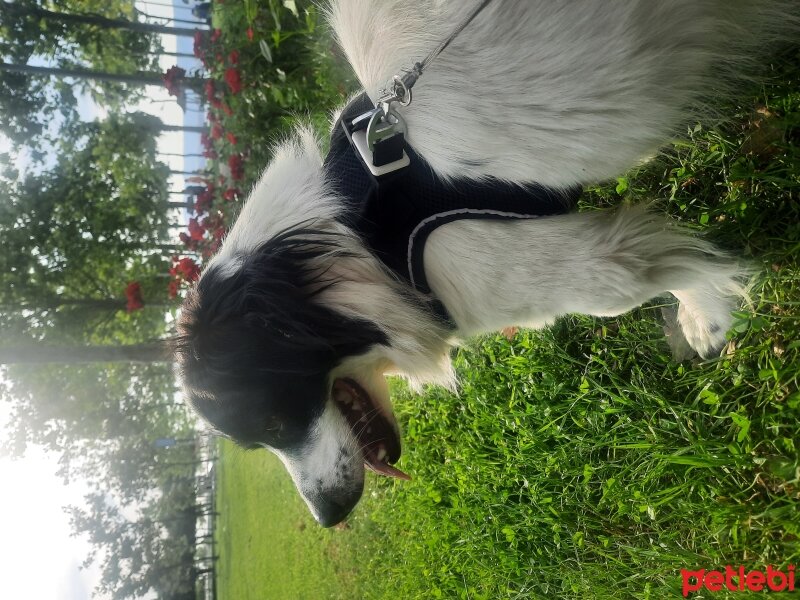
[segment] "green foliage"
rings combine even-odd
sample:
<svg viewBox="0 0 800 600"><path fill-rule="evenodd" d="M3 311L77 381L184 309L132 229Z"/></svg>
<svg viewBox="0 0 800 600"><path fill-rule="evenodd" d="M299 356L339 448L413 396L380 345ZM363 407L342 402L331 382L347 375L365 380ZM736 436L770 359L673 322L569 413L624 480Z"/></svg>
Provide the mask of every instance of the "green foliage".
<svg viewBox="0 0 800 600"><path fill-rule="evenodd" d="M149 249L166 237L167 167L156 159L153 118L141 115L110 116L107 120L83 125L64 138L58 162L50 171L31 171L20 181L4 181L1 187L0 232L7 246L0 259L0 305L3 314L0 325L6 333L36 339L53 338L87 341L92 343L141 341L158 335L163 329L163 316L155 314L147 327L143 318L134 320L117 319L111 326L107 316L125 307L124 303L103 309L101 301L124 298L123 291L130 280L141 280L146 301L166 301L166 290L160 274L167 269L165 257Z"/></svg>
<svg viewBox="0 0 800 600"><path fill-rule="evenodd" d="M40 16L36 11L40 8L77 15L95 14L110 18L135 20L134 0L87 1L83 0L58 0L52 3L41 0L17 0L0 10L0 60L15 64L26 64L33 58L50 66L65 68L76 67L111 73L134 74L140 71L158 71L156 51L160 49L160 43L156 35L117 28L103 28L93 24L71 23ZM39 160L43 159L42 149L57 138L57 132L48 126L56 120L72 123L78 120L74 87L90 93L100 105L117 109L125 102L142 96L143 89L116 83L82 80L73 84L60 79L0 71L0 112L3 116L0 131L17 145L35 149L32 158Z"/></svg>
<svg viewBox="0 0 800 600"><path fill-rule="evenodd" d="M101 488L87 495L85 502L81 507L72 506L68 508L73 532L87 536L93 547L84 563L85 567L95 561L101 563L102 575L98 590L117 598L141 598L156 589L162 598L194 597L194 550L196 519L200 516L195 497L193 446L179 446L159 453L168 455L161 458L182 466L161 468L158 478L150 486L159 488L159 494L135 505L128 502L119 503L119 498L110 495L109 490Z"/></svg>
<svg viewBox="0 0 800 600"><path fill-rule="evenodd" d="M325 131L331 109L342 103L355 86L353 77L326 31L317 4L307 0L284 2L269 1L215 5L214 20L215 33L202 38L197 48L207 68L210 82L203 92L210 104L209 109L211 132L206 146L213 185L209 187L215 199L209 215L219 216L229 225L239 209L222 195L227 191L237 191L238 198L258 178L269 161L274 144L287 135L299 120L312 122ZM231 158L242 161L243 171L240 176L231 176L229 166ZM228 81L238 77L241 87ZM221 175L225 185L217 187ZM207 245L213 246L213 240L209 239Z"/></svg>

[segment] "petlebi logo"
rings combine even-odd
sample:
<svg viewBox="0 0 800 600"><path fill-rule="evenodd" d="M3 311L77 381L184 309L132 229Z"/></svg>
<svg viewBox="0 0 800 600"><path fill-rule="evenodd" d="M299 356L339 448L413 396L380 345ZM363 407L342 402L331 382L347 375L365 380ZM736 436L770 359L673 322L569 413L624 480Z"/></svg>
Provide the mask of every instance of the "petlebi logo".
<svg viewBox="0 0 800 600"><path fill-rule="evenodd" d="M795 565L790 565L783 570L777 569L770 565L764 570L753 570L747 571L744 566L733 567L727 564L724 570L709 570L703 569L693 570L681 569L682 585L682 595L687 598L692 592L697 592L703 589L712 592L725 590L742 592L746 591L759 592L763 591L778 592L790 592L795 591Z"/></svg>

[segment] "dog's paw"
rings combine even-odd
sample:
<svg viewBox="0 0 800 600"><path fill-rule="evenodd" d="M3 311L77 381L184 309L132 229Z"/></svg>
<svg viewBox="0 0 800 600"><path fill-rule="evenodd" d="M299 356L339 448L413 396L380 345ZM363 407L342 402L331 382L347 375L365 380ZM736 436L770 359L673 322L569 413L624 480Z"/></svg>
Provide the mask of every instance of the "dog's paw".
<svg viewBox="0 0 800 600"><path fill-rule="evenodd" d="M691 359L697 356L697 352L692 347L687 340L678 322L677 311L677 305L670 305L661 308L661 313L664 321L663 330L671 353L674 360L678 362Z"/></svg>
<svg viewBox="0 0 800 600"><path fill-rule="evenodd" d="M681 301L677 311L677 320L684 337L689 346L703 358L712 358L718 356L727 343L726 334L733 321L731 313L734 307L732 303L724 300L719 300L713 310L703 310L695 304Z"/></svg>

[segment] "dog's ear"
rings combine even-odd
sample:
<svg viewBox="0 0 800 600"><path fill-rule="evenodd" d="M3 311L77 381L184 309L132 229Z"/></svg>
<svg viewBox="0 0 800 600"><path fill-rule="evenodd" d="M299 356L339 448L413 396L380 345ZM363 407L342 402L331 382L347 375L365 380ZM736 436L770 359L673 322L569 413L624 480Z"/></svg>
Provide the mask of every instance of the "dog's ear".
<svg viewBox="0 0 800 600"><path fill-rule="evenodd" d="M330 263L346 253L339 247L337 236L308 228L298 228L281 233L264 243L251 253L238 258L235 272L212 269L200 279L197 290L201 305L197 323L206 327L214 339L231 337L241 343L241 338L230 333L230 326L252 333L246 336L258 354L275 355L275 360L270 362L284 372L308 373L308 367L315 369L326 363L326 371L332 363L343 356L360 353L365 345L387 342L386 338L374 324L348 317L319 301L320 292L338 283L329 272Z"/></svg>
<svg viewBox="0 0 800 600"><path fill-rule="evenodd" d="M213 262L193 290L188 293L179 321L176 354L183 379L192 402L213 424L234 437L251 437L240 432L225 431L226 425L211 417L210 412L232 413L235 403L252 419L258 413L260 422L278 412L292 410L288 420L312 415L322 409L329 371L345 357L364 353L373 345L388 343L385 334L373 323L351 318L320 302L319 293L338 283L328 273L328 266L341 252L335 237L310 229L296 229L278 235L258 247L254 252L235 258L233 264ZM261 432L265 423L251 423ZM218 406L224 397L228 399L225 407Z"/></svg>

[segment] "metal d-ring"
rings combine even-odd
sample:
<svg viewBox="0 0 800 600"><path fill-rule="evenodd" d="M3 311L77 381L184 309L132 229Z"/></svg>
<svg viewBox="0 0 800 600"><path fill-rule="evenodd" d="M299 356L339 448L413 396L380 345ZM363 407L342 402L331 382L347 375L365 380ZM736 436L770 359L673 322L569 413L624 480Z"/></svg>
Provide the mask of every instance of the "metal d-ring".
<svg viewBox="0 0 800 600"><path fill-rule="evenodd" d="M408 106L412 101L412 90L406 84L400 76L394 74L393 79L393 89L394 99L402 106Z"/></svg>
<svg viewBox="0 0 800 600"><path fill-rule="evenodd" d="M366 130L366 138L369 149L374 152L374 146L376 142L387 138L399 133L405 134L407 130L405 121L392 105L392 101L383 101L376 109L370 120Z"/></svg>

